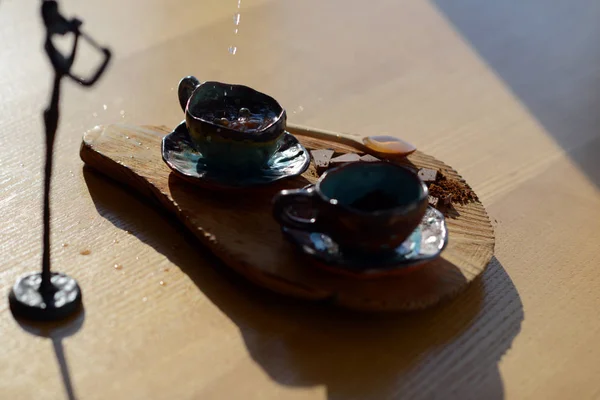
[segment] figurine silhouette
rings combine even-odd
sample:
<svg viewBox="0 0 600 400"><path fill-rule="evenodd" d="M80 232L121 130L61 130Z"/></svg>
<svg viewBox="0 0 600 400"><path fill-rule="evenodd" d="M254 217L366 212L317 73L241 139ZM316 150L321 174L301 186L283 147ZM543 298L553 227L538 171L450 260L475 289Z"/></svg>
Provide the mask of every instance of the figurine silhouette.
<svg viewBox="0 0 600 400"><path fill-rule="evenodd" d="M62 80L65 76L85 87L91 87L105 71L111 56L110 50L101 47L90 37L81 31L82 21L76 18L68 19L60 14L57 2L53 0L43 0L41 10L46 30L45 49L54 70L54 82L50 103L44 113L46 142L44 188L43 221L43 243L42 272L29 274L17 280L9 295L9 302L14 315L28 319L41 320L55 320L64 318L75 313L81 309L82 300L81 291L76 281L67 275L58 273L52 274L50 263L50 188L53 160L53 149L59 118L60 86ZM80 37L84 39L103 54L104 58L101 64L89 78L78 77L71 72L76 56ZM56 48L52 40L56 35L63 36L70 34L74 35L73 47L70 54L65 55ZM56 274L56 280L52 279Z"/></svg>
<svg viewBox="0 0 600 400"><path fill-rule="evenodd" d="M87 87L91 86L100 78L107 66L111 56L110 50L101 47L90 37L81 31L82 21L76 18L68 19L60 14L57 1L52 0L44 0L42 6L42 16L46 29L45 50L53 67L55 74L52 96L49 106L44 112L44 118L46 134L46 153L44 195L44 219L42 276L41 291L52 290L50 266L50 211L49 196L53 159L52 154L59 118L60 85L62 79L66 76L78 83ZM93 75L87 79L72 74L71 69L75 60L80 37L82 37L95 48L104 54L104 59L102 63ZM55 47L52 41L53 36L58 35L64 36L68 34L74 34L73 46L70 54L64 55Z"/></svg>

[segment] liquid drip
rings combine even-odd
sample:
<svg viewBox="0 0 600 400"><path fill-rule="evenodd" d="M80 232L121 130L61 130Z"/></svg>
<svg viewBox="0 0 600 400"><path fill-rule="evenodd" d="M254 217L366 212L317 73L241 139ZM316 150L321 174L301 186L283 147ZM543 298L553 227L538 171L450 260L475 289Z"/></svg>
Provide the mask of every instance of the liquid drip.
<svg viewBox="0 0 600 400"><path fill-rule="evenodd" d="M366 147L376 152L386 154L407 155L415 151L417 148L413 145L393 136L382 135L380 136L372 136L364 138L363 142Z"/></svg>
<svg viewBox="0 0 600 400"><path fill-rule="evenodd" d="M240 22L241 18L241 15L239 11L241 7L241 0L237 0L237 6L238 12L236 12L233 16L233 20L235 28L234 31L234 35L237 35L239 31L238 27L239 27ZM228 49L228 50L231 55L235 55L237 52L237 46L233 45L231 45Z"/></svg>

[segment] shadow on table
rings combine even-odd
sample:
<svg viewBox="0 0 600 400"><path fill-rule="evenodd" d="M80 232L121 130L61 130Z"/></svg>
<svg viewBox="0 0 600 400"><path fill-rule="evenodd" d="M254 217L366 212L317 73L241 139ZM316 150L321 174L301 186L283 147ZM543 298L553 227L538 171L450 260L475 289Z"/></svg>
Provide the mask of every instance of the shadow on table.
<svg viewBox="0 0 600 400"><path fill-rule="evenodd" d="M503 399L503 386L497 365L519 331L523 317L523 309L518 293L499 261L494 258L482 279L478 279L453 301L426 311L404 314L367 315L286 298L255 287L224 266L213 256L201 247L193 236L171 218L149 218L154 211L97 174L86 168L83 174L98 213L120 228L132 230L139 239L166 256L191 278L203 293L237 325L250 355L272 379L282 385L294 387L325 386L329 399L362 398L474 398ZM170 236L179 232L190 245L176 250L172 249Z"/></svg>
<svg viewBox="0 0 600 400"><path fill-rule="evenodd" d="M67 361L64 352L64 339L77 333L83 325L85 320L85 311L83 308L78 314L64 321L54 322L37 322L19 319L16 320L20 327L25 331L32 335L50 339L52 342L57 362L60 370L67 400L74 400L77 398L75 394Z"/></svg>
<svg viewBox="0 0 600 400"><path fill-rule="evenodd" d="M600 75L597 67L600 62L600 47L597 43L600 35L600 2L593 0L554 1L538 0L522 1L518 0L496 1L462 0L430 0L464 39L520 100L553 138L588 177L590 181L600 186L599 164L584 162L571 152L600 133Z"/></svg>

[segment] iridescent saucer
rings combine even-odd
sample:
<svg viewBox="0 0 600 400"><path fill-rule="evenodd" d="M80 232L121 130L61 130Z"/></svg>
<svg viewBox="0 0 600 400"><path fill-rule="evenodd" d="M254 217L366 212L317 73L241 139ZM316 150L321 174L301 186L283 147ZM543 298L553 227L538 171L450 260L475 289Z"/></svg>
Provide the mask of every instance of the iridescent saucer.
<svg viewBox="0 0 600 400"><path fill-rule="evenodd" d="M305 231L283 227L282 230L286 238L304 253L315 261L317 266L325 268L334 272L348 274L360 277L373 277L405 271L421 265L438 257L447 245L448 237L445 219L442 213L433 207L429 207L424 216L421 223L405 241L397 248L381 254L364 254L356 253L343 249L332 239L326 234L322 233Z"/></svg>
<svg viewBox="0 0 600 400"><path fill-rule="evenodd" d="M195 184L212 189L242 189L270 184L280 180L297 176L306 171L310 164L310 155L307 151L292 134L286 133L281 137L278 149L264 167L255 171L247 170L235 173L209 167L201 153L195 149L188 132L187 124L183 121L175 130L162 139L162 157L166 164L179 176Z"/></svg>

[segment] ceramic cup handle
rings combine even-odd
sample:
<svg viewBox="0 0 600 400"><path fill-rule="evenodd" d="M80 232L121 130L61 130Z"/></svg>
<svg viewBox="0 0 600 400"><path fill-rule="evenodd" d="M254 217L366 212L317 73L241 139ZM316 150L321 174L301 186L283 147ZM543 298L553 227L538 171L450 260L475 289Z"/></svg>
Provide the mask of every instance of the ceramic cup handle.
<svg viewBox="0 0 600 400"><path fill-rule="evenodd" d="M178 96L181 108L185 113L189 99L196 88L201 84L199 80L193 76L188 76L184 78L179 82L178 91Z"/></svg>
<svg viewBox="0 0 600 400"><path fill-rule="evenodd" d="M308 189L285 190L276 195L273 201L273 216L281 225L292 228L303 230L309 230L316 229L317 223L315 218L309 219L298 217L289 212L300 206L304 206L309 209L315 210L315 198L316 194L313 187Z"/></svg>

